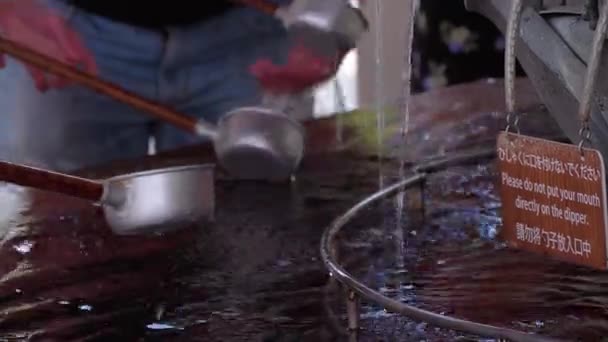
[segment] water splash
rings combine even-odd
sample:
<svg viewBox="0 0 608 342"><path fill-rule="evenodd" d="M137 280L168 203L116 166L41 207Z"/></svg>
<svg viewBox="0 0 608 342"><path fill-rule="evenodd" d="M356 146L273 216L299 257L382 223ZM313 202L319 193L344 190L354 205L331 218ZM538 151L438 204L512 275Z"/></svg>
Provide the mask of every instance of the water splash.
<svg viewBox="0 0 608 342"><path fill-rule="evenodd" d="M184 328L175 326L170 324L160 323L151 323L152 324L148 324L146 327L151 330L184 330Z"/></svg>
<svg viewBox="0 0 608 342"><path fill-rule="evenodd" d="M78 309L82 311L86 311L89 312L93 310L93 307L90 305L86 304L82 304L78 306Z"/></svg>

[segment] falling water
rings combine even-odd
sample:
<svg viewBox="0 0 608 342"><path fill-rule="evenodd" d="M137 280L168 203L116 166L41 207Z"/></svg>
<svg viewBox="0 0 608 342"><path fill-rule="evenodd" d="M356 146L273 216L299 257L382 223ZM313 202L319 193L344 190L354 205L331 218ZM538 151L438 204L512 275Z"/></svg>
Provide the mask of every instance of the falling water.
<svg viewBox="0 0 608 342"><path fill-rule="evenodd" d="M406 32L405 36L406 40L404 56L404 61L402 77L403 81L403 90L401 108L403 117L401 128L401 148L399 152L399 178L402 179L405 177L405 149L407 145L407 136L409 132L410 116L409 109L409 103L411 95L411 68L412 70L411 60L414 32L416 4L416 0L405 0L408 8L404 21L406 24ZM396 197L397 224L394 232L398 246L397 261L399 266L403 266L405 242L403 228L403 220L405 197L405 192L401 191Z"/></svg>
<svg viewBox="0 0 608 342"><path fill-rule="evenodd" d="M375 36L375 58L376 80L375 108L377 123L377 143L379 167L379 189L383 189L383 174L382 170L383 148L383 140L385 124L384 83L382 60L384 54L382 37L383 29L382 23L383 23L382 1L375 1L374 21L376 25Z"/></svg>
<svg viewBox="0 0 608 342"><path fill-rule="evenodd" d="M337 145L341 147L343 142L343 115L346 111L345 96L339 80L336 76L333 81L334 89L335 94L338 107L338 114L336 118L336 139Z"/></svg>
<svg viewBox="0 0 608 342"><path fill-rule="evenodd" d="M383 65L384 50L383 43L384 22L383 1L375 1L374 19L376 24L375 45L376 89L375 99L377 122L377 138L379 177L379 188L382 189L384 185L383 165L382 162L383 158L385 119L385 94L384 87L385 83ZM404 206L402 195L398 197L398 210L397 225L389 223L385 224L385 231L388 242L394 244L396 266L401 269L404 264L404 236L401 221L401 217ZM409 51L410 47L408 43L405 49ZM403 177L402 172L399 177Z"/></svg>

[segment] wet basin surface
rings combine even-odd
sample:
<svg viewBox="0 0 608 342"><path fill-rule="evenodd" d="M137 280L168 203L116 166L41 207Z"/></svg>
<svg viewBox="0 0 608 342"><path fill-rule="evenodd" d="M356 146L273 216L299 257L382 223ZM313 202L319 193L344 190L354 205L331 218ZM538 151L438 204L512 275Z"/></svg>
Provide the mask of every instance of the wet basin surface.
<svg viewBox="0 0 608 342"><path fill-rule="evenodd" d="M97 208L83 201L11 186L0 187L0 299L0 338L17 340L158 341L330 341L344 339L342 296L328 283L329 277L319 258L319 240L328 223L361 199L398 178L398 163L395 159L378 162L378 150L365 139L357 139L375 129L375 117L344 119L343 123L353 138L340 145L335 142L335 119L313 123L309 126L309 154L298 177L292 184L258 184L232 181L222 177L218 180L216 222L171 235L144 238L111 236ZM387 295L436 312L532 332L593 341L606 334L605 308L608 300L601 287L608 279L604 274L507 249L495 238L500 229L499 202L493 183L495 168L490 160L479 165L456 167L432 177L425 190L425 212L422 216L419 190L408 191L404 209L392 197L368 210L354 221L340 238L341 260L348 270ZM409 163L432 154L492 143L497 131L504 126L501 85L483 81L414 97L412 129L404 158ZM393 315L369 303L364 303L362 340L451 341L458 338L485 341L480 338L441 329ZM532 135L555 136L557 129L539 109L527 83L521 83L522 103L534 109L522 124ZM87 174L101 175L136 168L163 165L186 157L182 155L97 169ZM400 118L388 117L384 156L396 157L402 143L395 131Z"/></svg>

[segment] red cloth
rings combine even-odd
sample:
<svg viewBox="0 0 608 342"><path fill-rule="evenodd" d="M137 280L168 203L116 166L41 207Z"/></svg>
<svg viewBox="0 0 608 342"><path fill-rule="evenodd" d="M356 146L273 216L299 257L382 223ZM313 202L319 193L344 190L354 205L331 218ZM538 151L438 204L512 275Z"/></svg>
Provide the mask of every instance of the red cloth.
<svg viewBox="0 0 608 342"><path fill-rule="evenodd" d="M338 53L334 56L322 56L300 44L290 50L288 57L287 63L283 65L277 65L268 59L261 59L251 66L250 70L266 91L277 93L297 93L329 79L336 73L340 62L344 54Z"/></svg>
<svg viewBox="0 0 608 342"><path fill-rule="evenodd" d="M304 44L300 43L290 50L288 57L287 63L283 65L277 65L268 59L261 59L252 65L250 69L251 73L256 77L264 90L269 92L280 93L295 93L303 91L329 79L336 73L342 60L348 51L338 51L332 56L317 53ZM361 0L362 4L368 0Z"/></svg>

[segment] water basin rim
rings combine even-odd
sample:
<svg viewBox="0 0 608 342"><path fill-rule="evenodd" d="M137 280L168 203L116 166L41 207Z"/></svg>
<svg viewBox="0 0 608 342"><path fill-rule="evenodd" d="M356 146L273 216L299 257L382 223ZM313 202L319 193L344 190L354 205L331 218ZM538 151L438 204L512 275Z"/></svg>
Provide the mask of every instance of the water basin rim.
<svg viewBox="0 0 608 342"><path fill-rule="evenodd" d="M114 182L128 180L134 178L145 176L149 176L159 174L166 174L185 171L198 169L202 170L206 170L215 171L216 165L212 163L203 163L201 164L194 164L175 166L161 168L123 174L115 176L105 179L105 182Z"/></svg>
<svg viewBox="0 0 608 342"><path fill-rule="evenodd" d="M260 114L269 116L278 117L284 119L288 122L295 128L299 130L304 135L304 130L301 123L297 120L287 115L283 114L276 110L259 106L245 106L236 108L228 112L219 119L218 126L223 122L227 120L232 116L244 111L251 111Z"/></svg>
<svg viewBox="0 0 608 342"><path fill-rule="evenodd" d="M556 342L561 341L555 339L511 329L499 327L441 315L396 301L367 286L358 280L347 271L333 258L332 251L336 235L363 209L379 200L399 191L407 189L424 182L430 174L440 171L442 167L454 166L454 160L465 162L475 158L480 159L494 157L485 150L476 149L472 151L467 151L448 157L431 158L433 166L429 172L419 172L426 169L425 162L413 167L409 177L403 179L363 199L333 221L324 231L320 243L320 253L324 264L334 279L343 284L363 297L389 310L409 317L416 320L426 322L439 327L470 333L480 336L511 340L517 342Z"/></svg>

